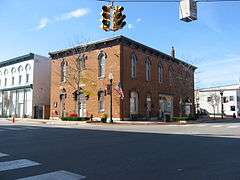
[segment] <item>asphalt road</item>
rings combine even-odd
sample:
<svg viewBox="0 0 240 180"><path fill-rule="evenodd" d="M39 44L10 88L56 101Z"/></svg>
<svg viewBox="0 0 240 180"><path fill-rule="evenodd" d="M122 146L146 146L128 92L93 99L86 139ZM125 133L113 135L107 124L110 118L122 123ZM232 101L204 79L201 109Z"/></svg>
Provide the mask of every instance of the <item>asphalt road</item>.
<svg viewBox="0 0 240 180"><path fill-rule="evenodd" d="M46 179L51 180L67 179L71 180L80 179L114 179L147 180L151 179L170 180L225 180L240 179L240 123L210 123L183 125L141 125L137 126L129 125L108 126L90 125L85 125L73 127L35 126L13 125L0 125L0 180L6 180L24 178L28 180Z"/></svg>

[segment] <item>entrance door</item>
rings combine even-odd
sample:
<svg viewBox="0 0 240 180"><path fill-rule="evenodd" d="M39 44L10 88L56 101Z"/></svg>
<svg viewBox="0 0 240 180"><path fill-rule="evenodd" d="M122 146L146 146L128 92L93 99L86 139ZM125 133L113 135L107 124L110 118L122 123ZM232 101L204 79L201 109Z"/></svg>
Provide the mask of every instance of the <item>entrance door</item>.
<svg viewBox="0 0 240 180"><path fill-rule="evenodd" d="M84 94L80 94L80 98L79 111L79 116L82 117L86 117L86 98Z"/></svg>

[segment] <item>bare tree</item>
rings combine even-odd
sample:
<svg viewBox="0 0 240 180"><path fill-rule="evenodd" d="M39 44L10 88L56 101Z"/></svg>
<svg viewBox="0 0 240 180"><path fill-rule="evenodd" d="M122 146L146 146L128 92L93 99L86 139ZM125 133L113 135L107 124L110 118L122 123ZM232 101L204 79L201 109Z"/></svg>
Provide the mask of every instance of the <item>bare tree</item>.
<svg viewBox="0 0 240 180"><path fill-rule="evenodd" d="M209 103L212 107L214 112L214 118L215 120L215 116L216 112L215 114L216 108L219 104L220 102L220 97L215 93L214 93L212 94L207 98L211 98L209 99Z"/></svg>

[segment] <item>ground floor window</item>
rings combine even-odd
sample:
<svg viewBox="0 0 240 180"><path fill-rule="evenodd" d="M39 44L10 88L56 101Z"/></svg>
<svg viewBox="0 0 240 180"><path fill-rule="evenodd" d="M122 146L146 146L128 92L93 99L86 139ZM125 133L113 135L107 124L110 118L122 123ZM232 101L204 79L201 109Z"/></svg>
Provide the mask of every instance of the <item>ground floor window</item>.
<svg viewBox="0 0 240 180"><path fill-rule="evenodd" d="M31 117L32 115L32 89L28 88L24 88L26 89L11 90L7 91L1 91L0 94L0 115L3 117L8 117L12 116L19 117Z"/></svg>
<svg viewBox="0 0 240 180"><path fill-rule="evenodd" d="M99 109L98 107L99 111L100 112L104 112L104 100L105 92L103 91L99 91L98 94L98 103Z"/></svg>
<svg viewBox="0 0 240 180"><path fill-rule="evenodd" d="M159 95L159 116L160 120L170 120L173 115L173 100L172 96L164 95Z"/></svg>
<svg viewBox="0 0 240 180"><path fill-rule="evenodd" d="M136 114L138 114L138 105L139 107L138 99L138 93L136 92L131 92L130 97L130 113L131 115Z"/></svg>

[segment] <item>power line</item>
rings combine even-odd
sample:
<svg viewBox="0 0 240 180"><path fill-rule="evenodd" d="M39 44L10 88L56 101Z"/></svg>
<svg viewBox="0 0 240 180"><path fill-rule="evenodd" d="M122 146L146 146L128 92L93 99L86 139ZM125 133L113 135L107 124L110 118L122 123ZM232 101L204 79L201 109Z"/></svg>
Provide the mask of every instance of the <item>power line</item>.
<svg viewBox="0 0 240 180"><path fill-rule="evenodd" d="M145 0L130 0L132 1L128 0L98 0L96 1L103 2L116 2L131 3L172 3L181 2L178 0L147 0L149 1ZM240 0L196 0L196 2L205 2L203 3L212 2L240 2Z"/></svg>

